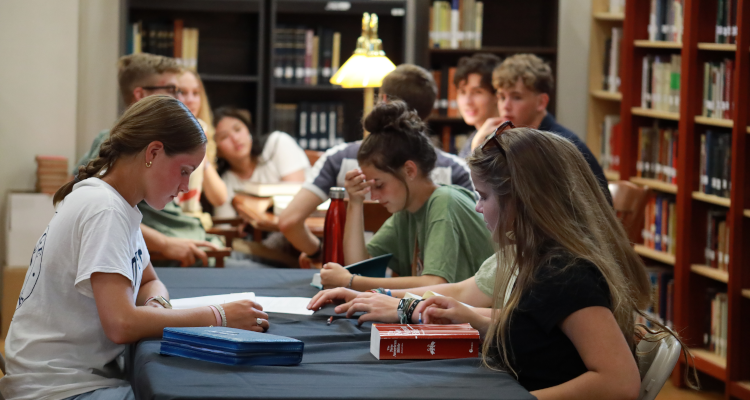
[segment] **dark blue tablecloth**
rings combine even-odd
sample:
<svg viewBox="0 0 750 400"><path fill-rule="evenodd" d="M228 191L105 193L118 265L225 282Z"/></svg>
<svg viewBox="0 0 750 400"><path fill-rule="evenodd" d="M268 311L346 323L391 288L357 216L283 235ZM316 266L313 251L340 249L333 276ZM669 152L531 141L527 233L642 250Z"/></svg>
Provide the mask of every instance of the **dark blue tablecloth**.
<svg viewBox="0 0 750 400"><path fill-rule="evenodd" d="M369 351L371 323L357 325L356 320L337 319L329 326L323 313L310 316L271 313L269 333L297 338L306 344L301 365L290 367L249 366L229 366L159 355L159 340L144 340L133 348L128 361L131 372L131 380L137 399L393 399L534 399L509 375L481 367L478 359L415 361L378 361ZM315 271L275 269L157 269L160 279L168 286L171 298L177 298L250 291L259 296L292 296L311 297L318 291L308 285Z"/></svg>

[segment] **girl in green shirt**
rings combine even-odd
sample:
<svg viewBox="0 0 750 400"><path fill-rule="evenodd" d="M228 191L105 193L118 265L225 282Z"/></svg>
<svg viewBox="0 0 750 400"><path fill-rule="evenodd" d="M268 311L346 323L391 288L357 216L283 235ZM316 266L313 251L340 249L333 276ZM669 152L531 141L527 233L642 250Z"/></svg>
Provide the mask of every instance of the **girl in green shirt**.
<svg viewBox="0 0 750 400"><path fill-rule="evenodd" d="M398 289L457 282L474 276L483 261L494 253L489 232L481 216L475 209L474 194L458 186L440 186L431 181L430 174L435 165L436 153L425 133L426 126L402 100L378 104L364 121L364 128L371 133L363 142L358 154L359 168L346 173L346 188L350 199L344 237L344 255L346 263L350 264L387 253L394 254L389 266L399 277L389 278L374 278L351 275L347 270L335 263L327 263L321 271L321 282L326 287L345 287L361 290L382 287ZM378 231L369 243L365 245L364 232L363 203L368 192L393 214Z"/></svg>

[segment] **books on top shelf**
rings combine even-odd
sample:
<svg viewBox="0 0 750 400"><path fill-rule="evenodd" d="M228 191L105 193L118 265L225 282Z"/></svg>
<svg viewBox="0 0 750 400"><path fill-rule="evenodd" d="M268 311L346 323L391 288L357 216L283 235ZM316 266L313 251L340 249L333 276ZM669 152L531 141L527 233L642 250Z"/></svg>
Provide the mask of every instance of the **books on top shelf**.
<svg viewBox="0 0 750 400"><path fill-rule="evenodd" d="M737 4L737 0L717 0L717 12L715 38L715 43L719 43L732 44L736 43L736 39L738 31L737 24L737 15L738 9Z"/></svg>
<svg viewBox="0 0 750 400"><path fill-rule="evenodd" d="M658 194L651 197L646 204L644 215L644 228L642 232L643 244L646 247L669 254L675 255L676 251L675 247L676 241L676 221L677 217L676 212L676 205L674 197L667 195Z"/></svg>
<svg viewBox="0 0 750 400"><path fill-rule="evenodd" d="M183 67L193 70L197 70L197 66L199 35L199 29L185 27L182 19L175 19L172 24L157 22L147 22L139 21L131 24L127 32L127 54L147 53L176 58Z"/></svg>
<svg viewBox="0 0 750 400"><path fill-rule="evenodd" d="M451 117L459 117L457 98L457 89L453 82L457 67L444 66L439 70L433 70L432 73L437 86L437 94L432 114L437 115Z"/></svg>
<svg viewBox="0 0 750 400"><path fill-rule="evenodd" d="M408 324L372 324L370 352L379 360L403 359L444 359L477 358L480 348L480 339L479 332L468 324L441 325L429 324L412 325Z"/></svg>
<svg viewBox="0 0 750 400"><path fill-rule="evenodd" d="M672 55L668 58L662 55L648 55L643 58L642 63L641 102L641 108L675 113L679 112L680 98L680 77L681 55Z"/></svg>
<svg viewBox="0 0 750 400"><path fill-rule="evenodd" d="M731 115L734 108L733 98L734 88L732 83L734 68L734 61L730 59L726 59L721 62L704 62L703 97L702 115L709 118L726 119L732 119Z"/></svg>
<svg viewBox="0 0 750 400"><path fill-rule="evenodd" d="M483 11L483 2L474 0L453 0L451 1L434 1L430 9L429 38L429 47L443 49L479 49L482 45Z"/></svg>
<svg viewBox="0 0 750 400"><path fill-rule="evenodd" d="M273 73L276 84L293 85L330 85L329 80L337 71L340 66L341 34L330 29L319 27L312 29L305 26L293 26L279 25L274 31L276 37L273 43L274 61Z"/></svg>
<svg viewBox="0 0 750 400"><path fill-rule="evenodd" d="M621 47L623 30L619 27L613 27L612 29L611 36L605 41L605 54L603 76L603 90L615 93L619 92L620 82L620 77L619 73L620 65L620 51Z"/></svg>
<svg viewBox="0 0 750 400"><path fill-rule="evenodd" d="M709 303L709 313L706 317L706 321L703 340L706 348L718 356L726 358L727 354L728 311L728 297L726 292L718 292L713 288L709 288L707 292L707 300Z"/></svg>
<svg viewBox="0 0 750 400"><path fill-rule="evenodd" d="M36 183L36 190L41 193L54 194L58 189L69 181L68 161L66 157L46 155L37 155L35 158L37 164Z"/></svg>
<svg viewBox="0 0 750 400"><path fill-rule="evenodd" d="M636 176L640 178L656 179L668 183L673 184L677 184L677 171L676 169L678 157L678 130L671 128L660 128L656 125L652 127L640 127L638 133L638 153L636 165Z"/></svg>
<svg viewBox="0 0 750 400"><path fill-rule="evenodd" d="M601 153L600 162L604 170L609 170L620 171L621 133L620 116L616 114L611 115L605 115L602 123L601 146Z"/></svg>
<svg viewBox="0 0 750 400"><path fill-rule="evenodd" d="M682 42L683 28L683 10L684 0L651 0L648 29L648 37L650 41L657 41Z"/></svg>
<svg viewBox="0 0 750 400"><path fill-rule="evenodd" d="M708 130L700 136L700 161L699 165L700 171L699 190L704 193L728 198L731 190L731 150L732 139L731 132L723 132Z"/></svg>
<svg viewBox="0 0 750 400"><path fill-rule="evenodd" d="M274 104L273 122L275 129L285 132L296 138L300 146L304 149L323 151L331 147L344 142L344 104L340 102L302 102L298 104Z"/></svg>
<svg viewBox="0 0 750 400"><path fill-rule="evenodd" d="M653 266L647 266L646 269L651 285L651 302L645 313L658 322L670 328L673 328L673 309L674 285L673 272L668 268ZM654 325L641 316L636 316L636 323L640 323L650 327Z"/></svg>
<svg viewBox="0 0 750 400"><path fill-rule="evenodd" d="M727 218L727 213L726 209L710 209L707 214L706 246L704 251L705 261L705 265L723 271L728 271L729 259L729 239L730 227Z"/></svg>

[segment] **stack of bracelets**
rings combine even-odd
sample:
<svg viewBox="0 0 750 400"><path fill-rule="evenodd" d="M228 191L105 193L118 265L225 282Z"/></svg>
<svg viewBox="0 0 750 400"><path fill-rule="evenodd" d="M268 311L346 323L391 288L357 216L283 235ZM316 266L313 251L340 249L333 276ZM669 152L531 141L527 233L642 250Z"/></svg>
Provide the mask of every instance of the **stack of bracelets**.
<svg viewBox="0 0 750 400"><path fill-rule="evenodd" d="M418 304L424 300L420 299L409 298L405 298L400 300L397 311L400 324L410 324L412 320L412 316ZM420 315L419 323L421 323L421 317Z"/></svg>

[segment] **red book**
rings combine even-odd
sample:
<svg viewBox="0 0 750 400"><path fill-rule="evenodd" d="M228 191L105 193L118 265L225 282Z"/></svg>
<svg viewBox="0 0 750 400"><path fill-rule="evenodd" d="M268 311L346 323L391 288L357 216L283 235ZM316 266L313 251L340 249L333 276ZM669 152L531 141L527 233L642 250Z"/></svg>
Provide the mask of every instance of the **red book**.
<svg viewBox="0 0 750 400"><path fill-rule="evenodd" d="M441 325L428 324L424 325L394 324L372 324L370 352L379 360L400 359L447 359L476 358L480 349L480 333L469 324Z"/></svg>

